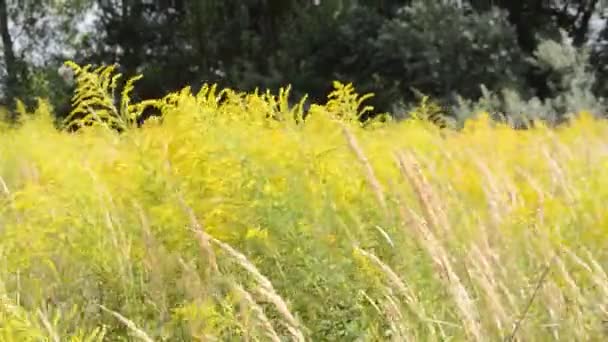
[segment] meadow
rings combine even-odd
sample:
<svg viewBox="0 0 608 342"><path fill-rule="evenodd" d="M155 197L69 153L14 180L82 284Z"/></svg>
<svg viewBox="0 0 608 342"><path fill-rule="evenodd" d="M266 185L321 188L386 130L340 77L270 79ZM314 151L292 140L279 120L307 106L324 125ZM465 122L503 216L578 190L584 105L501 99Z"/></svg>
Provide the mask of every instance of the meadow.
<svg viewBox="0 0 608 342"><path fill-rule="evenodd" d="M71 132L55 129L48 106L42 101L33 113L25 115L18 126L0 126L0 339L4 341L409 341L600 341L608 336L608 122L581 112L565 125L550 128L539 123L529 130L515 130L480 113L460 130L440 129L422 119L358 124L364 100L349 87L340 87L324 105L313 105L303 122L301 106L289 106L285 91L278 95L224 91L222 102L213 86L194 94L187 88L165 100L162 119L150 119L140 128L125 127L120 133L101 124ZM123 101L127 115L140 108Z"/></svg>

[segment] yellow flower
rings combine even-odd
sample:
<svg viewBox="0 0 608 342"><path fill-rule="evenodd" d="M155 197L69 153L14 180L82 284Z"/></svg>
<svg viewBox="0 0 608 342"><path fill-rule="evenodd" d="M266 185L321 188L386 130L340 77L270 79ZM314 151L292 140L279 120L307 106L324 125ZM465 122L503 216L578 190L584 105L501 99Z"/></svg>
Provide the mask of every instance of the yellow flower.
<svg viewBox="0 0 608 342"><path fill-rule="evenodd" d="M247 229L247 230L245 238L249 240L252 239L258 239L263 240L267 239L268 235L268 231L259 227L251 227Z"/></svg>

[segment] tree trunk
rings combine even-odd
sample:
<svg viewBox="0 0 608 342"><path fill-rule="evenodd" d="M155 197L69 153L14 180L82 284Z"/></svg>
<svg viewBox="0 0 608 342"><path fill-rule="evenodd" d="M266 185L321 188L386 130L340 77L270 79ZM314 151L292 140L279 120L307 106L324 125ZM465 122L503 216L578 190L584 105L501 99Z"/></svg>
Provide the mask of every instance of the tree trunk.
<svg viewBox="0 0 608 342"><path fill-rule="evenodd" d="M3 45L4 59L7 76L5 85L6 89L6 98L11 101L17 86L18 80L17 60L15 56L13 43L8 26L8 17L7 0L0 0L0 33Z"/></svg>
<svg viewBox="0 0 608 342"><path fill-rule="evenodd" d="M518 42L522 50L530 54L535 49L536 45L534 34L535 31L532 23L527 15L527 8L533 8L535 4L538 4L538 0L527 2L530 0L503 0L498 3L500 7L507 10L509 22L513 25L516 31Z"/></svg>
<svg viewBox="0 0 608 342"><path fill-rule="evenodd" d="M596 9L599 0L591 0L587 3L581 4L581 6L584 6L583 14L581 18L580 26L575 27L573 35L573 41L574 45L579 47L585 44L587 39L587 35L589 31L589 26L591 18Z"/></svg>

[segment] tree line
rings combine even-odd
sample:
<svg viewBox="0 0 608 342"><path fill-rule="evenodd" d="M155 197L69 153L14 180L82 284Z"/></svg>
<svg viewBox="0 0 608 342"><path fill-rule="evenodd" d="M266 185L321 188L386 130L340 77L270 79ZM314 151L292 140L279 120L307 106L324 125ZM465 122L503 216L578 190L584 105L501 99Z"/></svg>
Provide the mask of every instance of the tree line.
<svg viewBox="0 0 608 342"><path fill-rule="evenodd" d="M377 94L371 101L378 111L399 112L416 101L418 94L426 94L453 108L469 108L485 101L501 111L543 111L555 114L572 104L581 103L603 109L602 97L607 87L608 26L603 19L604 3L599 0L463 0L459 1L383 0L106 0L32 1L0 0L0 33L2 40L2 103L10 107L15 97L31 102L37 96L51 98L57 109L57 116L65 115L69 100L69 88L57 74L57 69L66 58L81 64L117 64L125 75L145 74L135 93L139 99L156 98L187 85L195 88L205 83L213 83L241 90L270 89L291 85L297 96L308 94L312 100L322 100L331 89L332 81L353 82L360 92L372 92ZM517 106L508 94L516 94Z"/></svg>

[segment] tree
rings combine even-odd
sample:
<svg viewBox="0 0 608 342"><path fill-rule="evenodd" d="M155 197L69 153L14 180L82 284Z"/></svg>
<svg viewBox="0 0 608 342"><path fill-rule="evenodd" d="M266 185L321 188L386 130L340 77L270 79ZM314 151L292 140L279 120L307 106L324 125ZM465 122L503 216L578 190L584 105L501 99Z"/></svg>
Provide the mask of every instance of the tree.
<svg viewBox="0 0 608 342"><path fill-rule="evenodd" d="M377 95L372 101L379 111L389 111L394 103L414 101L412 87L447 101L456 93L473 99L479 96L481 83L492 89L508 86L521 89L523 94L545 98L554 97L555 90L548 86L552 71L527 62L543 39L559 39L559 27L566 30L577 47L588 41L589 23L600 7L599 0L550 1L546 0L464 0L442 1L404 0L244 0L240 1L212 0L187 1L183 0L72 0L63 2L2 0L6 19L27 36L15 43L6 24L1 27L6 69L12 77L5 80L22 86L4 86L17 94L42 94L65 102L64 88L57 83L56 69L65 58L73 59L80 64L119 64L121 72L126 75L145 74L135 89L137 100L156 98L187 85L197 88L203 83L213 83L243 90L272 89L291 84L295 95L309 94L313 100L324 100L334 80L353 82L360 92L373 92ZM92 8L96 14L95 34L82 41L74 23ZM68 49L42 54L43 48L59 45Z"/></svg>
<svg viewBox="0 0 608 342"><path fill-rule="evenodd" d="M33 103L36 97L48 97L57 105L67 94L61 83L54 81L59 79L56 70L65 59L70 58L71 50L78 48L78 38L80 34L75 24L81 19L80 15L85 11L86 0L73 0L60 2L40 0L23 1L9 0L0 0L0 35L2 39L4 81L2 85L3 94L3 102L12 103L14 98L19 98L27 103Z"/></svg>
<svg viewBox="0 0 608 342"><path fill-rule="evenodd" d="M537 33L547 34L551 32L555 34L556 31L552 29L552 25L564 30L570 34L573 40L575 46L582 46L586 41L589 30L589 22L599 3L599 0L552 1L538 0L499 0L494 3L499 7L507 10L509 14L509 20L516 27L521 46L524 50L529 52L533 51L537 44L536 37Z"/></svg>
<svg viewBox="0 0 608 342"><path fill-rule="evenodd" d="M17 61L15 55L13 41L9 31L8 18L8 8L6 0L0 0L0 33L3 45L4 61L6 80L4 87L5 91L5 97L9 99L13 97L13 90L17 88L18 82L18 74Z"/></svg>

